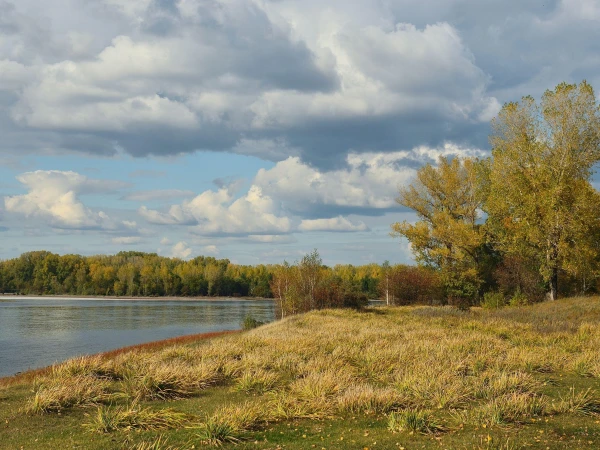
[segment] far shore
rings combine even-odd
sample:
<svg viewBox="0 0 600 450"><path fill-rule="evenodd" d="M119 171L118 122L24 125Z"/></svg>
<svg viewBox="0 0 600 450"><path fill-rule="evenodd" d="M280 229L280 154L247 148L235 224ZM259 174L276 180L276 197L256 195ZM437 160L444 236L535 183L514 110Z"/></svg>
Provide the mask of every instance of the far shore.
<svg viewBox="0 0 600 450"><path fill-rule="evenodd" d="M49 298L64 299L99 300L107 300L158 301L217 301L263 301L267 300L274 301L274 298L252 297L232 297L220 296L216 297L196 296L115 296L89 295L70 295L66 294L56 295L22 294L0 293L0 298L22 298L45 299Z"/></svg>

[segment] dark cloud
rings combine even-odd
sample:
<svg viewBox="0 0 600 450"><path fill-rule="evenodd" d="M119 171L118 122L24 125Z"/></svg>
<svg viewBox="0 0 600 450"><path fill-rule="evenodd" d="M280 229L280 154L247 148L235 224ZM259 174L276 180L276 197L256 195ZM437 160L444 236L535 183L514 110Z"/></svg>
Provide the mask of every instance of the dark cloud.
<svg viewBox="0 0 600 450"><path fill-rule="evenodd" d="M587 79L593 84L600 84L600 5L589 0L482 2L478 0L395 0L384 2L331 0L326 6L315 0L273 0L266 6L246 0L148 1L110 0L75 3L72 11L60 10L58 1L23 0L19 3L0 0L0 130L3 136L0 153L15 155L66 152L77 152L108 156L124 151L136 157L178 154L204 150L249 154L278 162L295 155L316 168L331 170L345 166L348 152L407 150L422 145L438 147L446 142L487 149L489 122L503 102L528 94L537 95L559 82Z"/></svg>

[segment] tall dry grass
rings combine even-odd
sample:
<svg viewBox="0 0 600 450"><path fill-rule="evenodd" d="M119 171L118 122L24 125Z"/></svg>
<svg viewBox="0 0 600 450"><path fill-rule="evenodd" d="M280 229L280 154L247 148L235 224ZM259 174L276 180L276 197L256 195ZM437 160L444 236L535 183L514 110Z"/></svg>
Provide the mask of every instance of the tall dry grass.
<svg viewBox="0 0 600 450"><path fill-rule="evenodd" d="M537 415L568 413L597 414L600 399L596 393L575 394L556 403L542 394L542 377L558 372L585 377L600 377L600 298L589 299L571 299L525 307L464 312L444 307L402 307L363 312L344 310L326 310L288 318L239 335L219 338L190 345L177 345L153 351L138 350L120 354L109 360L85 358L63 364L39 381L37 409L43 411L102 402L102 395L119 393L130 399L169 399L194 395L211 386L226 384L253 397L252 407L229 406L206 419L203 430L206 441L235 441L248 431L274 420L297 418L319 418L348 414L391 414L396 430L411 426L400 424L404 419L422 424L425 430L443 430L432 418L439 411L445 411L462 423L501 425L519 423ZM76 398L57 399L63 394L50 392L48 387L60 384L65 386L82 384L83 388L71 390ZM87 390L85 383L92 383L96 388Z"/></svg>

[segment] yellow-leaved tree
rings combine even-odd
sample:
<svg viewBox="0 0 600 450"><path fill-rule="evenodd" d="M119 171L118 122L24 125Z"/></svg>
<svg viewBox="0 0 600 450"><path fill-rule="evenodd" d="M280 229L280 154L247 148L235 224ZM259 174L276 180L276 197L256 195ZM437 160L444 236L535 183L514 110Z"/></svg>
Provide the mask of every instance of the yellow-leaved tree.
<svg viewBox="0 0 600 450"><path fill-rule="evenodd" d="M419 170L415 181L407 187L401 188L396 202L415 211L419 219L414 225L406 221L392 225L392 235L407 238L418 263L439 269L444 287L449 298L459 301L472 300L477 297L480 284L479 268L484 240L480 222L480 210L483 201L479 187L480 161L473 159L449 158L441 157L437 166L428 164Z"/></svg>
<svg viewBox="0 0 600 450"><path fill-rule="evenodd" d="M600 196L590 183L595 164L600 160L600 113L592 87L584 81L578 85L561 83L553 90L546 91L539 104L531 97L525 97L519 102L506 103L492 123L493 133L490 138L492 153L489 168L488 194L484 209L488 214L487 226L493 236L494 246L505 253L520 255L537 262L541 274L548 287L548 298L556 300L558 293L558 276L560 269L593 277L594 261L598 259L597 237L600 224Z"/></svg>

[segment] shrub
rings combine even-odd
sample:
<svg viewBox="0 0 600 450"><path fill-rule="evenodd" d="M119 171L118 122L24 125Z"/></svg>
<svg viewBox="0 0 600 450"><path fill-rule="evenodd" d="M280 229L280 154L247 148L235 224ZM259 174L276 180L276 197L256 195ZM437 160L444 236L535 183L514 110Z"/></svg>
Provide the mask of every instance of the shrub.
<svg viewBox="0 0 600 450"><path fill-rule="evenodd" d="M260 321L259 321L250 315L246 315L241 324L243 330L250 330L258 327L264 325L264 322Z"/></svg>
<svg viewBox="0 0 600 450"><path fill-rule="evenodd" d="M509 304L512 306L524 306L530 304L530 302L527 296L519 289L517 289L517 290L509 300Z"/></svg>
<svg viewBox="0 0 600 450"><path fill-rule="evenodd" d="M499 308L507 305L504 295L500 292L486 292L481 302L481 306L487 309L492 309Z"/></svg>

